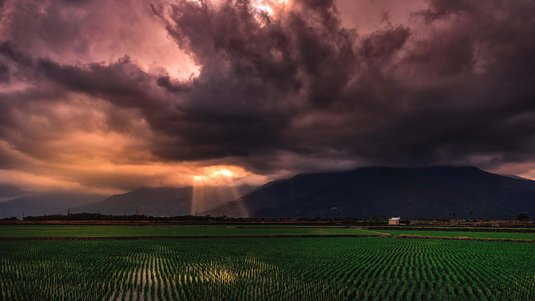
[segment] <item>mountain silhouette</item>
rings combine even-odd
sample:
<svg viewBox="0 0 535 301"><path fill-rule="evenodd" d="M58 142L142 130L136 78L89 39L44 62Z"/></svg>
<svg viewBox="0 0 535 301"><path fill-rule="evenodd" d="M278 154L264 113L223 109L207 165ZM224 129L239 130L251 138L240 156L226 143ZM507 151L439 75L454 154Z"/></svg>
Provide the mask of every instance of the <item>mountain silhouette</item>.
<svg viewBox="0 0 535 301"><path fill-rule="evenodd" d="M351 171L305 174L300 174L288 179L279 180L269 183L234 201L204 213L214 215L240 216L244 209L248 216L268 218L324 217L328 218L343 217L369 218L377 215L390 216L399 216L410 218L515 218L519 212L526 212L531 216L535 215L535 181L493 174L474 167L437 166L416 168L378 167L359 168Z"/></svg>
<svg viewBox="0 0 535 301"><path fill-rule="evenodd" d="M188 187L176 187L138 188L126 193L111 196L101 202L78 207L71 210L74 213L97 213L109 215L130 215L137 214L151 216L172 216L193 215L212 208L219 205L227 203L252 190L254 187L246 185L236 187L216 186Z"/></svg>

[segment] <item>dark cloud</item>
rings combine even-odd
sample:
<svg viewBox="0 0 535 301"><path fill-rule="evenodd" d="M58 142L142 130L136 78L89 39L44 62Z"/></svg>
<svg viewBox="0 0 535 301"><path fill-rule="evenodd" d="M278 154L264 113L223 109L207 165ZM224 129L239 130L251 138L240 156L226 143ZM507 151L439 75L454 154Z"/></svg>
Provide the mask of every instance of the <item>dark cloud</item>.
<svg viewBox="0 0 535 301"><path fill-rule="evenodd" d="M356 40L355 32L341 27L337 13L332 2L311 1L298 3L299 7L289 13L283 19L272 19L255 11L248 2L228 2L219 7L182 1L169 12L167 28L179 45L185 48L202 67L201 72L191 85L191 91L183 97L182 116L169 134L179 134L186 145L168 146L161 149L160 154L182 160L191 146L196 159L210 159L229 156L241 156L247 158L281 150L291 150L301 147L294 145L293 121L303 112L325 108L339 99L357 65L354 44ZM156 14L164 19L165 12L154 7Z"/></svg>
<svg viewBox="0 0 535 301"><path fill-rule="evenodd" d="M389 58L404 46L410 36L410 28L401 26L396 28L390 28L378 31L363 39L360 46L360 54L369 61L373 61L376 59L382 60L386 58Z"/></svg>
<svg viewBox="0 0 535 301"><path fill-rule="evenodd" d="M142 68L137 61L126 56L108 61L83 63L61 62L28 46L30 39L13 37L0 44L0 82L13 82L13 75L33 87L21 92L0 92L4 121L0 121L2 138L24 150L39 146L8 134L22 123L13 121L15 113L35 112L35 105L7 100L17 98L43 102L72 102L71 94L84 95L101 108L106 116L106 130L136 136L135 132L128 132L129 119L142 120L150 130L143 137L153 155L161 160L179 162L205 160L209 162L238 164L260 173L275 173L282 169L297 172L322 168L361 165L411 165L471 163L490 168L497 168L505 163L534 161L535 148L535 60L532 54L535 50L535 4L531 1L450 1L428 0L426 9L415 12L411 23L403 24L385 23L383 27L363 36L353 29L344 27L334 1L322 0L296 0L286 9L272 16L258 10L249 1L226 1L217 6L207 1L181 1L172 3L153 1L149 10L174 41L199 66L199 74L188 79L179 79L168 73ZM77 40L79 52L90 51L93 40L76 38L84 29L84 23L70 29L63 27L61 6L55 5L43 23L33 22L45 26L41 40L53 36L59 41L53 48L56 54L73 39ZM19 36L27 34L22 25L15 23L12 32ZM80 2L75 9L81 9L89 3ZM58 123L68 127L64 118Z"/></svg>
<svg viewBox="0 0 535 301"><path fill-rule="evenodd" d="M132 63L128 57L124 57L109 65L105 65L96 63L80 66L61 65L47 59L40 59L38 63L38 69L43 75L47 79L70 90L86 93L105 98L116 104L149 110L150 108L159 106L158 99L149 93L151 92L148 81L153 80L152 76L141 71L138 66Z"/></svg>
<svg viewBox="0 0 535 301"><path fill-rule="evenodd" d="M0 54L1 54L6 58L15 62L21 65L30 65L32 62L31 56L21 51L10 41L1 41L0 46Z"/></svg>
<svg viewBox="0 0 535 301"><path fill-rule="evenodd" d="M8 82L9 80L9 67L6 65L2 63L0 63L0 82Z"/></svg>
<svg viewBox="0 0 535 301"><path fill-rule="evenodd" d="M284 18L263 24L255 21L255 13L247 6L229 3L220 9L184 2L174 9L167 27L179 44L185 46L203 68L192 93L195 104L204 103L200 116L208 117L208 109L231 117L239 110L226 111L238 101L247 116L254 116L254 125L261 125L264 118L277 118L280 123L265 127L250 136L261 138L248 145L247 134L231 131L235 124L225 119L215 125L216 135L210 136L211 127L188 131L197 137L193 146L206 140L219 142L218 137L228 138L246 154L261 156L264 152L288 151L311 155L351 157L377 164L400 164L467 163L480 157L523 157L530 154L533 129L524 125L533 118L527 113L532 107L524 101L530 100L535 93L528 83L534 73L530 66L534 60L527 54L535 48L531 43L532 27L521 25L533 19L520 11L527 9L526 5L511 5L503 1L475 4L464 1L430 1L428 10L422 11L422 27L388 26L367 36L356 38L355 32L341 27L338 14L331 1L297 1L296 8ZM525 115L521 124L508 122L517 115ZM239 120L239 126L250 129L250 119ZM255 102L258 97L272 106L257 106ZM253 80L255 85L245 90L234 88L250 84ZM233 149L224 144L216 144L218 149ZM512 25L504 27L497 17ZM203 92L195 99L197 89ZM241 155L231 151L226 155ZM285 70L280 73L264 71ZM526 20L516 20L521 15Z"/></svg>
<svg viewBox="0 0 535 301"><path fill-rule="evenodd" d="M170 78L169 76L162 76L157 79L157 85L166 89L171 92L177 93L186 91L190 90L189 84L185 84L181 82L173 82Z"/></svg>

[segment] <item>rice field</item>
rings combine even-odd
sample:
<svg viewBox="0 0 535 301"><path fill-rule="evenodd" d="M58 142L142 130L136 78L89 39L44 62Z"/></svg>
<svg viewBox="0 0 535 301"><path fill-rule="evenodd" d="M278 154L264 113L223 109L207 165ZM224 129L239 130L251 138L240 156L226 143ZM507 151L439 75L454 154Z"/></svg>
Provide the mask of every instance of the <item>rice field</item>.
<svg viewBox="0 0 535 301"><path fill-rule="evenodd" d="M495 239L504 239L527 240L535 240L535 232L500 232L494 231L490 232L462 231L448 231L426 230L412 230L394 229L392 230L376 230L376 231L392 235L414 235L423 236L446 237L463 237L472 238Z"/></svg>
<svg viewBox="0 0 535 301"><path fill-rule="evenodd" d="M253 238L184 240L176 239L141 240L78 240L58 241L46 240L0 240L0 299L5 300L535 300L535 244L527 243L472 241L454 241L419 239L400 239L376 237L311 237L307 238Z"/></svg>
<svg viewBox="0 0 535 301"><path fill-rule="evenodd" d="M0 225L0 238L47 237L145 237L153 236L164 237L201 236L256 236L261 235L265 236L304 235L381 235L377 231L373 231L361 229L345 227L289 226L227 226L223 225L205 226L200 225L184 226L167 225L157 226L153 225L147 226L115 225Z"/></svg>

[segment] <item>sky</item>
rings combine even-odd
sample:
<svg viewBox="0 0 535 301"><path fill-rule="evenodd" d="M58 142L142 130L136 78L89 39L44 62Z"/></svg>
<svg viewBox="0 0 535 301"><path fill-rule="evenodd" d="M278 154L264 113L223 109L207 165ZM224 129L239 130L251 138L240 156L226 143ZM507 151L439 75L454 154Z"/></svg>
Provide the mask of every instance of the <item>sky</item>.
<svg viewBox="0 0 535 301"><path fill-rule="evenodd" d="M535 179L535 1L526 0L339 0L205 0L0 0L0 200L25 191L79 191L109 194L144 186L181 186L201 182L207 185L259 184L296 173L348 169L366 166L474 165L490 171Z"/></svg>

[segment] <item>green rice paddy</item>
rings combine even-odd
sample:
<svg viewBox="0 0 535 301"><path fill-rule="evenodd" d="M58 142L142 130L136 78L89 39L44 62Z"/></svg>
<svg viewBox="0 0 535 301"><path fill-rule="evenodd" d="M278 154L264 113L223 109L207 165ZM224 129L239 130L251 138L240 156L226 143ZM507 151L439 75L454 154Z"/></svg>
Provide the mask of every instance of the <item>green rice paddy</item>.
<svg viewBox="0 0 535 301"><path fill-rule="evenodd" d="M255 227L249 228L195 227L62 226L14 226L0 226L0 300L535 300L535 243L491 241L418 239L398 239L393 236L363 237L314 237L314 233L344 233L359 229L308 227ZM308 233L306 237L259 237L182 239L175 236L187 233L229 234L225 231L250 234L283 233ZM57 240L16 240L14 232L19 233L20 237L71 237L75 234L83 239ZM84 236L115 237L119 235L134 235L138 240L108 239L84 240ZM140 236L164 232L173 237L145 239Z"/></svg>
<svg viewBox="0 0 535 301"><path fill-rule="evenodd" d="M142 237L147 236L169 237L192 236L245 236L272 235L277 236L292 235L378 235L378 232L346 227L304 227L258 226L254 227L226 226L176 226L172 225L154 226L102 225L2 225L0 228L0 238L29 237Z"/></svg>
<svg viewBox="0 0 535 301"><path fill-rule="evenodd" d="M397 229L395 230L376 230L376 231L393 235L410 235L423 236L446 237L463 237L472 238L495 239L504 239L527 240L535 240L535 232L495 232L497 231L489 232L461 231L447 231L425 230L409 230Z"/></svg>

